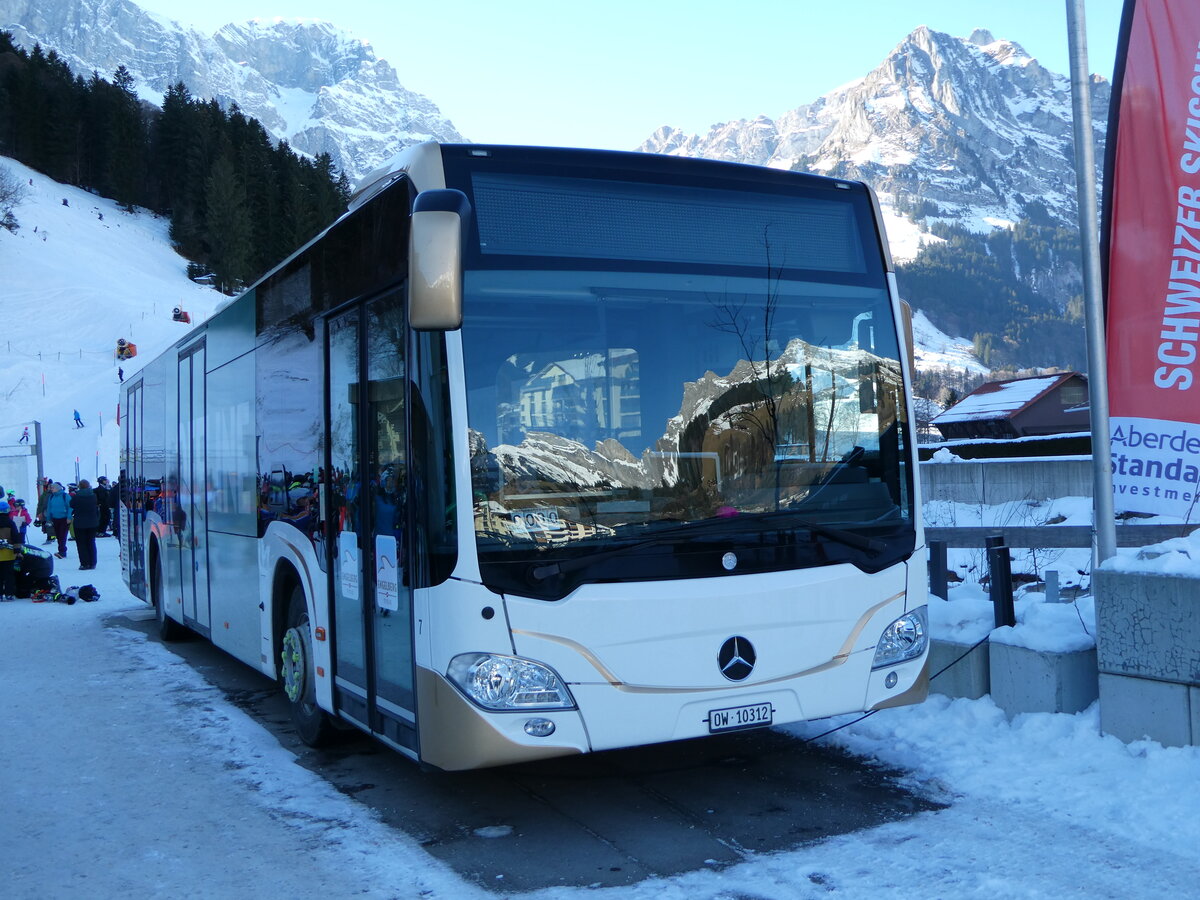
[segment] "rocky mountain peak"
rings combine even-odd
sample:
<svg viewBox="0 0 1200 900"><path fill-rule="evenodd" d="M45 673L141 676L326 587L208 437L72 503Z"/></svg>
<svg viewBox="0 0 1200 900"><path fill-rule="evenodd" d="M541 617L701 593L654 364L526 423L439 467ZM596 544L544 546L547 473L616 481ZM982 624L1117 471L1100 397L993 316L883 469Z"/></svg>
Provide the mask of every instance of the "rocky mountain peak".
<svg viewBox="0 0 1200 900"><path fill-rule="evenodd" d="M328 22L316 20L290 20L277 18L272 20L258 19L238 24L226 24L213 35L213 41L233 60L251 67L281 87L315 91L353 76L365 65L375 62L375 55L367 42L354 39Z"/></svg>
<svg viewBox="0 0 1200 900"><path fill-rule="evenodd" d="M980 28L975 28L967 39L969 42L978 46L986 46L995 42L994 38L988 29Z"/></svg>
<svg viewBox="0 0 1200 900"><path fill-rule="evenodd" d="M705 135L690 135L664 125L641 145L641 150L801 169L863 180L875 187L885 208L904 218L908 228L924 232L936 220L982 232L1030 217L1071 225L1076 220L1069 78L1047 71L1017 44L977 28L969 38L956 38L923 25L913 30L877 67L861 79L778 116L718 123ZM1101 159L1110 85L1097 77L1092 82L1095 137ZM922 241L912 239L898 258L912 258Z"/></svg>

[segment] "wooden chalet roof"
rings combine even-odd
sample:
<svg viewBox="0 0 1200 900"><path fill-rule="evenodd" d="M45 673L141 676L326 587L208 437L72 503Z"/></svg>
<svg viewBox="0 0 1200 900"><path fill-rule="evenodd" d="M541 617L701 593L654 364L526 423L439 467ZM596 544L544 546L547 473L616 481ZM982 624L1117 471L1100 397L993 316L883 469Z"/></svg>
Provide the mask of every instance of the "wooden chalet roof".
<svg viewBox="0 0 1200 900"><path fill-rule="evenodd" d="M1070 379L1085 377L1077 372L1068 372L1045 376L1036 376L985 383L951 407L932 419L932 425L998 419L1007 419L1029 406Z"/></svg>

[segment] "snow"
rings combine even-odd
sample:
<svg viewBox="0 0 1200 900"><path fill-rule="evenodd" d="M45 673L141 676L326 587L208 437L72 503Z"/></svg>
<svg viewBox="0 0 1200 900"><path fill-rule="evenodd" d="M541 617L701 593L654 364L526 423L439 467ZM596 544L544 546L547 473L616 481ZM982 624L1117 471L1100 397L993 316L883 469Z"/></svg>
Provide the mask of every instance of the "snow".
<svg viewBox="0 0 1200 900"><path fill-rule="evenodd" d="M319 124L313 117L314 108L318 99L316 93L299 87L279 87L279 94L274 103L276 109L285 124L283 128L290 134L294 134Z"/></svg>
<svg viewBox="0 0 1200 900"><path fill-rule="evenodd" d="M965 462L967 461L957 456L946 447L942 447L933 453L930 461L938 463L954 463Z"/></svg>
<svg viewBox="0 0 1200 900"><path fill-rule="evenodd" d="M972 341L965 338L948 336L933 325L926 315L918 309L913 312L913 330L917 366L919 370L941 369L986 375L991 371L974 356Z"/></svg>
<svg viewBox="0 0 1200 900"><path fill-rule="evenodd" d="M1119 548L1116 555L1104 563L1103 568L1107 570L1150 575L1188 575L1200 579L1200 529L1186 537L1176 538L1142 548Z"/></svg>
<svg viewBox="0 0 1200 900"><path fill-rule="evenodd" d="M0 666L5 702L5 798L0 810L0 868L11 899L230 896L490 898L509 894L482 890L439 863L414 840L297 763L293 754L185 661L123 622L152 614L123 588L114 540L100 540L98 569L77 573L72 556L58 566L65 586L88 581L102 592L98 603L0 603L0 625L7 638ZM845 897L1179 897L1193 895L1200 872L1200 748L1165 748L1152 741L1127 744L1100 734L1097 705L1077 715L1026 714L1009 721L990 699L954 700L935 694L922 705L785 729L799 738L814 738L839 724L847 727L821 739L875 763L900 769L902 785L947 807L770 855L748 853L744 862L600 891L583 886L551 888L523 895L537 900L573 900L600 895L625 900ZM23 227L16 235L0 230L5 338L13 344L0 366L0 441L8 451L26 421L42 420L47 471L65 482L79 456L85 474L116 469L114 339L138 342L139 356L124 366L127 377L185 329L170 319L170 308L181 303L199 320L215 307L221 295L189 283L158 219L121 213L108 201L48 181L6 159L0 162L24 181L34 179L32 198L15 212ZM933 635L974 643L990 630L991 612L967 552L950 562L966 577L946 601L930 600ZM1018 627L993 639L1077 641L1095 620L1087 598L1051 606L1028 590L1016 600ZM1109 566L1172 572L1200 561L1200 537L1122 553ZM963 525L1017 518L1022 510L930 503L930 518ZM1065 498L1035 512L1076 524L1091 517L1087 498ZM520 840L510 823L501 820L474 833L480 841ZM74 408L85 414L87 429L72 428Z"/></svg>
<svg viewBox="0 0 1200 900"><path fill-rule="evenodd" d="M1044 652L1067 653L1095 648L1095 601L1089 594L1068 603L1045 603L1043 595L1027 595L1014 601L1016 625L997 628L992 634L990 641Z"/></svg>
<svg viewBox="0 0 1200 900"><path fill-rule="evenodd" d="M922 248L927 245L944 242L944 239L925 231L919 225L908 218L896 212L892 203L881 198L880 205L885 231L892 256L896 263L906 263L916 258Z"/></svg>

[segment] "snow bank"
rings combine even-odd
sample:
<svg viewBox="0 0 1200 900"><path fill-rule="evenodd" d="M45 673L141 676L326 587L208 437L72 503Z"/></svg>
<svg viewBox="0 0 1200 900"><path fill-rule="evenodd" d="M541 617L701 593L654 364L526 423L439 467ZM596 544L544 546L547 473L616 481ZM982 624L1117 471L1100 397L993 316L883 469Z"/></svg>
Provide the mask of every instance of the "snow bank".
<svg viewBox="0 0 1200 900"><path fill-rule="evenodd" d="M1200 579L1200 526L1187 537L1176 538L1142 548L1118 548L1117 555L1103 563L1102 569L1121 572L1166 575L1183 575ZM1200 583L1196 589L1200 596Z"/></svg>
<svg viewBox="0 0 1200 900"><path fill-rule="evenodd" d="M932 638L973 645L990 633L991 641L1038 651L1063 653L1090 649L1095 646L1095 609L1093 597L1084 594L1071 603L1046 603L1044 593L1028 593L1013 600L1017 625L994 628L994 609L987 593L975 583L969 583L955 587L948 602L932 596L929 603L930 631Z"/></svg>
<svg viewBox="0 0 1200 900"><path fill-rule="evenodd" d="M939 463L953 463L964 462L966 461L956 455L947 448L943 447L934 452L929 461Z"/></svg>

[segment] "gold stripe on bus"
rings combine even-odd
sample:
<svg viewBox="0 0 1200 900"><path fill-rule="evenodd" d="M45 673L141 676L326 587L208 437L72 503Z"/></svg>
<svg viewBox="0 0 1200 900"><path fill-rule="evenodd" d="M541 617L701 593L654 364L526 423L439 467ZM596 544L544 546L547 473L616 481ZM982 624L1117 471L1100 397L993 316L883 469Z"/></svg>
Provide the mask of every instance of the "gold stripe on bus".
<svg viewBox="0 0 1200 900"><path fill-rule="evenodd" d="M559 636L513 628L513 634L558 644L570 648L586 659L612 687L625 692L636 693L702 693L717 690L742 690L748 686L757 687L774 684L827 671L843 664L848 660L854 645L872 616L885 606L905 597L905 592L901 591L866 610L850 631L838 652L825 662L813 667L762 681L744 681L733 684L698 687L672 687L636 685L623 682L615 676L593 651L576 641Z"/></svg>

